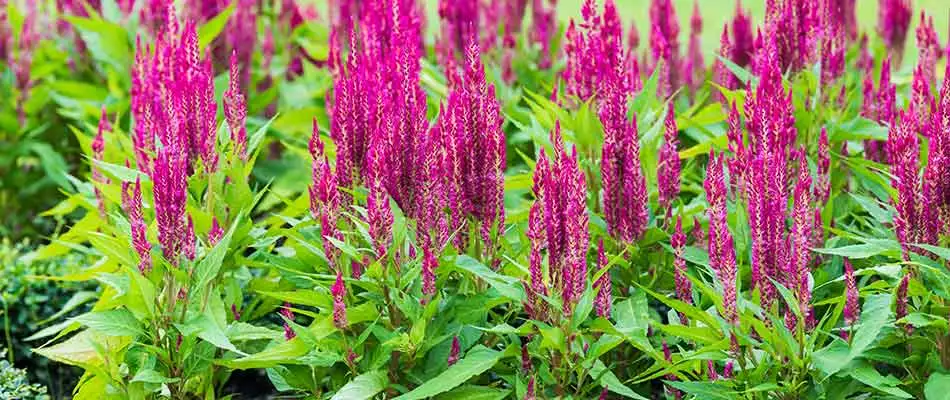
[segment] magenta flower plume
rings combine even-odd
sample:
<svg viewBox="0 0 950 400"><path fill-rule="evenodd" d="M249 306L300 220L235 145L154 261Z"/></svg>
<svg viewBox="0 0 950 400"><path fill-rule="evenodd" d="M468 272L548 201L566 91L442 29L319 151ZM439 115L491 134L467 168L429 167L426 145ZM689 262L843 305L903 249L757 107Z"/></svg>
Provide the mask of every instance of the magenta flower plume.
<svg viewBox="0 0 950 400"><path fill-rule="evenodd" d="M938 234L950 234L950 78L947 78L950 74L945 73L943 84L931 120L926 129L930 131L926 136L930 138L929 145L928 160L924 172L924 179L928 186L927 198L931 205L931 211L939 213Z"/></svg>
<svg viewBox="0 0 950 400"><path fill-rule="evenodd" d="M601 277L597 280L595 285L597 292L594 302L597 315L605 318L609 318L611 314L612 296L611 292L612 290L611 277L609 271L606 270L608 261L604 248L603 239L600 239L598 246L598 270L601 271Z"/></svg>
<svg viewBox="0 0 950 400"><path fill-rule="evenodd" d="M556 11L556 3L547 0L553 4L547 5L545 0L532 0L532 24L531 31L529 36L531 41L539 48L539 55L538 66L541 70L551 68L553 56L552 52L552 42L558 30Z"/></svg>
<svg viewBox="0 0 950 400"><path fill-rule="evenodd" d="M186 172L187 166L185 155L174 145L161 148L155 161L153 180L154 184L153 191L154 203L158 229L158 236L165 258L176 265L181 254L185 231L185 207L187 199L187 181Z"/></svg>
<svg viewBox="0 0 950 400"><path fill-rule="evenodd" d="M906 39L912 16L912 8L910 0L879 0L878 9L878 24L877 31L883 40L889 51L890 56L894 58L899 66L903 55Z"/></svg>
<svg viewBox="0 0 950 400"><path fill-rule="evenodd" d="M734 362L730 360L731 361L727 361L724 367L722 375L723 379L731 379L733 376Z"/></svg>
<svg viewBox="0 0 950 400"><path fill-rule="evenodd" d="M718 85L725 89L734 90L739 88L739 80L728 66L722 60L717 58L713 68L713 75ZM734 47L729 36L728 25L725 25L720 38L720 48L719 53L720 57L728 59L733 57ZM714 98L727 105L727 97L720 91L715 89Z"/></svg>
<svg viewBox="0 0 950 400"><path fill-rule="evenodd" d="M667 363L672 364L672 354L670 349L665 339L662 342L662 349L664 357ZM678 390L668 385L665 385L665 390L669 393L673 395L675 399L679 400L682 396L682 393ZM670 373L665 376L665 379L669 381L677 381L678 379L675 374Z"/></svg>
<svg viewBox="0 0 950 400"><path fill-rule="evenodd" d="M672 201L679 195L680 187L680 160L677 148L678 142L677 136L678 130L676 122L672 103L670 103L668 109L665 122L665 141L659 152L659 163L657 172L659 199L659 205L661 209L668 209L671 205Z"/></svg>
<svg viewBox="0 0 950 400"><path fill-rule="evenodd" d="M313 159L312 164L312 182L309 188L311 217L320 222L322 237L343 240L342 234L337 227L340 205L340 196L337 187L336 176L332 170L329 160L323 152L323 144L320 140L319 130L315 120L309 147ZM336 260L339 254L339 249L325 241L324 249L331 262Z"/></svg>
<svg viewBox="0 0 950 400"><path fill-rule="evenodd" d="M536 382L534 376L529 378L527 386L525 395L523 400L536 400L535 390Z"/></svg>
<svg viewBox="0 0 950 400"><path fill-rule="evenodd" d="M567 93L576 97L582 102L598 96L600 92L605 90L604 86L624 81L621 74L625 60L623 48L623 29L614 0L605 0L603 12L598 14L594 0L585 0L581 10L582 22L577 26L572 19L565 37L564 49L567 54L566 66L561 75L566 84Z"/></svg>
<svg viewBox="0 0 950 400"><path fill-rule="evenodd" d="M750 18L744 10L743 11L741 0L736 0L735 14L731 23L732 40L731 53L728 57L736 64L741 67L746 67L750 65L754 52L754 41L753 26ZM724 58L728 55L723 54Z"/></svg>
<svg viewBox="0 0 950 400"><path fill-rule="evenodd" d="M872 70L868 70L863 87L864 101L862 109L862 116L886 125L891 124L893 119L896 115L896 85L891 82L891 57L886 57L882 63L878 89L874 91L874 82L872 76ZM887 162L886 146L884 141L872 140L864 140L865 157L871 160L879 162Z"/></svg>
<svg viewBox="0 0 950 400"><path fill-rule="evenodd" d="M195 235L194 224L191 216L188 214L186 227L183 232L182 245L182 252L188 260L194 260L196 255L196 241L197 239Z"/></svg>
<svg viewBox="0 0 950 400"><path fill-rule="evenodd" d="M895 314L895 319L900 320L908 315L908 309L909 299L908 292L911 273L905 273L900 281L896 290L895 299L896 303ZM905 326L905 330L908 334L912 333L913 327L909 324Z"/></svg>
<svg viewBox="0 0 950 400"><path fill-rule="evenodd" d="M887 150L891 166L892 184L897 191L897 198L895 202L896 213L894 217L894 225L898 240L902 245L905 260L909 258L909 252L913 250L912 244L919 243L936 244L939 231L938 218L934 218L936 197L932 195L934 183L924 181L921 177L919 167L918 121L913 111L900 111L899 122L895 121L890 130L887 145Z"/></svg>
<svg viewBox="0 0 950 400"><path fill-rule="evenodd" d="M588 218L586 206L586 184L583 173L578 164L578 156L575 148L569 156L564 148L560 131L560 124L556 123L555 128L551 135L551 141L554 145L554 156L552 161L542 150L536 167L534 192L536 197L535 207L541 211L535 211L534 222L544 221L549 264L550 280L562 298L564 314L569 315L573 313L573 308L587 284L586 256L589 245ZM536 228L531 228L532 235L538 235Z"/></svg>
<svg viewBox="0 0 950 400"><path fill-rule="evenodd" d="M435 270L438 266L438 262L437 258L433 253L429 246L424 246L423 249L422 272L421 271L423 281L422 292L425 297L424 302L430 297L435 295L436 291L435 282L436 284Z"/></svg>
<svg viewBox="0 0 950 400"><path fill-rule="evenodd" d="M648 221L648 209L646 183L640 163L639 152L639 142L636 121L628 121L626 114L627 94L616 86L612 86L609 94L600 108L600 119L604 127L604 141L602 149L601 170L603 193L603 208L609 234L625 242L633 242L640 238L646 228Z"/></svg>
<svg viewBox="0 0 950 400"><path fill-rule="evenodd" d="M458 336L454 336L452 342L449 354L447 358L447 365L451 367L453 365L458 362L460 354L460 344Z"/></svg>
<svg viewBox="0 0 950 400"><path fill-rule="evenodd" d="M723 317L734 326L738 326L737 291L736 282L737 270L733 238L728 228L726 198L726 189L723 162L723 155L710 154L710 160L707 166L707 173L704 183L704 187L708 204L707 214L710 222L709 229L709 245L710 266L716 274L723 288Z"/></svg>
<svg viewBox="0 0 950 400"><path fill-rule="evenodd" d="M529 258L529 266L530 284L526 286L526 298L524 306L529 315L536 319L544 314L545 308L544 303L537 303L541 296L548 296L549 294L542 270L542 264L544 256L542 252L547 245L547 228L544 217L544 205L542 201L536 201L532 206L529 212L528 228L526 234L529 240L531 248ZM534 177L536 195L540 195L546 176L543 171L539 168Z"/></svg>
<svg viewBox="0 0 950 400"><path fill-rule="evenodd" d="M135 185L133 186L131 195L128 196L129 201L126 207L131 228L131 233L132 245L139 257L139 270L144 273L151 271L151 245L148 241L146 236L147 228L142 211L142 200L140 179L136 179Z"/></svg>
<svg viewBox="0 0 950 400"><path fill-rule="evenodd" d="M438 0L438 11L441 22L441 36L440 40L446 43L438 45L451 49L452 55L464 53L471 45L477 43L479 39L479 33L481 29L480 2L476 0ZM494 35L495 31L489 29L487 35Z"/></svg>
<svg viewBox="0 0 950 400"><path fill-rule="evenodd" d="M231 139L235 153L243 160L247 161L247 132L246 127L247 107L246 100L240 85L241 80L238 60L236 52L232 52L230 62L229 75L230 83L228 88L223 94L224 112L231 134Z"/></svg>
<svg viewBox="0 0 950 400"><path fill-rule="evenodd" d="M524 342L521 346L521 371L524 375L528 373L532 370L532 364L530 354L528 350L528 344Z"/></svg>
<svg viewBox="0 0 950 400"><path fill-rule="evenodd" d="M210 229L208 233L208 240L209 244L213 246L217 244L224 236L224 232L216 216L212 218L212 224Z"/></svg>
<svg viewBox="0 0 950 400"><path fill-rule="evenodd" d="M504 173L506 166L505 136L502 126L503 119L501 115L500 104L495 97L495 87L487 82L477 46L473 45L469 50L463 81L452 90L439 118L440 132L447 144L444 149L447 175L443 176L448 203L452 218L452 229L457 232L456 246L461 249L467 241L464 232L469 231L468 224L480 224L481 235L489 250L493 250L491 232L503 230L505 216L503 203L504 195Z"/></svg>
<svg viewBox="0 0 950 400"><path fill-rule="evenodd" d="M674 275L675 291L677 299L688 304L693 304L692 293L692 284L687 275L686 261L684 257L686 242L686 237L682 229L682 222L681 217L677 217L677 220L674 233L671 237L671 246L674 251ZM687 325L688 321L685 314L680 313L681 324Z"/></svg>
<svg viewBox="0 0 950 400"><path fill-rule="evenodd" d="M714 381L719 379L719 376L715 366L715 364L713 360L707 360L706 366L707 372L707 377L709 381Z"/></svg>
<svg viewBox="0 0 950 400"><path fill-rule="evenodd" d="M107 116L105 107L102 107L101 114L96 135L91 143L91 147L93 154L94 161L104 161L104 154L105 148L104 133L112 129ZM94 186L94 193L97 203L99 213L102 218L106 218L106 203L99 186ZM100 183L108 184L109 180L103 175L98 166L94 165L91 168L93 182Z"/></svg>
<svg viewBox="0 0 950 400"><path fill-rule="evenodd" d="M790 238L790 246L792 273L788 276L795 276L786 283L786 287L796 289L799 301L799 307L806 320L806 324L809 329L815 325L811 311L811 294L809 264L811 260L810 254L814 236L812 232L814 225L812 218L814 214L811 199L811 178L803 152L799 159L798 181L794 191L794 204L792 214L793 223Z"/></svg>
<svg viewBox="0 0 950 400"><path fill-rule="evenodd" d="M649 71L653 71L657 68L661 68L659 73L658 96L668 97L683 84L682 67L682 58L678 39L680 30L677 13L671 0L652 0L649 11L651 26L649 37L652 58Z"/></svg>
<svg viewBox="0 0 950 400"><path fill-rule="evenodd" d="M369 227L369 233L372 238L377 257L381 258L385 256L392 239L392 227L394 219L389 202L389 197L383 183L385 153L386 151L382 143L375 143L370 150L370 169L367 180L368 189L367 202L367 220Z"/></svg>
<svg viewBox="0 0 950 400"><path fill-rule="evenodd" d="M818 142L817 161L816 159L818 180L815 186L815 198L821 204L826 203L830 197L831 187L830 162L831 164L830 151L830 146L826 128L822 127Z"/></svg>
<svg viewBox="0 0 950 400"><path fill-rule="evenodd" d="M845 323L849 328L854 326L857 322L860 314L859 295L854 274L854 270L850 261L845 257L844 265L845 296L846 300L843 313Z"/></svg>
<svg viewBox="0 0 950 400"><path fill-rule="evenodd" d="M289 341L296 337L296 333L287 321L293 321L295 317L293 312L289 303L285 302L280 309L279 313L282 317L286 319L285 323L283 324L284 334L285 340Z"/></svg>
<svg viewBox="0 0 950 400"><path fill-rule="evenodd" d="M703 22L699 7L698 0L694 0L694 4L693 13L691 19L687 58L684 64L684 69L682 75L685 81L685 84L689 89L692 94L701 86L705 78L705 64L702 47L701 38Z"/></svg>
<svg viewBox="0 0 950 400"><path fill-rule="evenodd" d="M337 272L335 283L331 286L331 292L333 299L333 321L335 326L339 329L345 329L348 325L345 300L346 290L342 276L342 272Z"/></svg>

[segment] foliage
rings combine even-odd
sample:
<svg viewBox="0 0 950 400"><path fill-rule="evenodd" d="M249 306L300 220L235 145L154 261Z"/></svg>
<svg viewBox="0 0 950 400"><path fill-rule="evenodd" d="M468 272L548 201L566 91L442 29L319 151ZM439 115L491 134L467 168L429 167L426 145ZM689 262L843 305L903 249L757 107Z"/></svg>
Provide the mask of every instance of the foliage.
<svg viewBox="0 0 950 400"><path fill-rule="evenodd" d="M50 398L46 393L46 389L38 384L30 384L28 380L26 371L12 367L6 359L6 351L0 349L0 399L4 399L45 400Z"/></svg>

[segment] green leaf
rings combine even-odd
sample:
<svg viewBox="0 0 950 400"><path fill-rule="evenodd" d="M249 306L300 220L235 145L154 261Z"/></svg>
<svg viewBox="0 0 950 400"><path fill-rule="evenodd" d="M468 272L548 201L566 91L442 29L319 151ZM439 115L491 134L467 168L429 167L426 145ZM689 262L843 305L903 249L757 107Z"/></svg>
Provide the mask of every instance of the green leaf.
<svg viewBox="0 0 950 400"><path fill-rule="evenodd" d="M207 314L201 314L183 324L175 324L182 335L187 336L195 335L219 348L232 351L244 355L230 341L222 328L217 325Z"/></svg>
<svg viewBox="0 0 950 400"><path fill-rule="evenodd" d="M873 366L863 361L858 367L851 371L851 377L875 389L893 396L901 398L911 398L914 397L902 390L896 387L903 382L893 376L883 377ZM941 398L946 399L946 391Z"/></svg>
<svg viewBox="0 0 950 400"><path fill-rule="evenodd" d="M110 64L119 71L125 71L132 60L132 52L125 29L119 25L99 19L85 18L74 16L63 17L76 28L93 57L98 61Z"/></svg>
<svg viewBox="0 0 950 400"><path fill-rule="evenodd" d="M199 48L204 49L220 35L234 11L234 4L232 3L213 18L199 28L198 35Z"/></svg>
<svg viewBox="0 0 950 400"><path fill-rule="evenodd" d="M92 365L101 365L103 360L98 350L115 351L125 347L131 340L125 337L99 335L91 330L85 330L74 335L64 342L48 347L33 350L34 352L52 360L71 365L85 367Z"/></svg>
<svg viewBox="0 0 950 400"><path fill-rule="evenodd" d="M142 324L127 310L123 309L115 309L106 311L92 312L75 317L74 320L94 330L98 333L111 336L128 336L135 337L145 334Z"/></svg>
<svg viewBox="0 0 950 400"><path fill-rule="evenodd" d="M337 393L332 396L331 400L361 400L370 399L385 389L388 384L388 379L386 371L377 370L359 375L340 389Z"/></svg>
<svg viewBox="0 0 950 400"><path fill-rule="evenodd" d="M439 395L435 397L435 400L502 400L512 393L510 389L501 389L483 386L465 385Z"/></svg>
<svg viewBox="0 0 950 400"><path fill-rule="evenodd" d="M396 398L396 400L419 400L431 397L450 390L462 384L472 377L480 374L491 368L500 360L504 353L489 349L478 344L466 354L466 356L434 378L426 382L410 392Z"/></svg>
<svg viewBox="0 0 950 400"><path fill-rule="evenodd" d="M861 316L854 336L849 347L847 343L841 340L836 340L827 346L814 353L813 358L815 364L826 376L830 376L840 371L854 360L862 355L872 345L890 317L891 313L890 307L892 300L892 294L871 295L866 298Z"/></svg>
<svg viewBox="0 0 950 400"><path fill-rule="evenodd" d="M718 399L727 400L738 399L737 395L726 386L715 382L691 382L669 381L663 381L668 385L683 392L694 395L698 399Z"/></svg>
<svg viewBox="0 0 950 400"><path fill-rule="evenodd" d="M924 387L924 392L926 400L945 400L950 393L950 374L937 372L931 374L927 382Z"/></svg>
<svg viewBox="0 0 950 400"><path fill-rule="evenodd" d="M475 275L485 281L499 292L503 296L512 300L520 302L524 297L523 289L517 279L507 276L499 274L486 266L477 260L466 255L461 255L456 258L456 267Z"/></svg>
<svg viewBox="0 0 950 400"><path fill-rule="evenodd" d="M616 375L612 372L598 359L594 363L590 371L590 376L599 381L601 385L606 387L610 391L628 398L631 398L641 400L648 400L623 384Z"/></svg>
<svg viewBox="0 0 950 400"><path fill-rule="evenodd" d="M158 372L152 369L143 369L138 372L133 378L130 382L139 382L157 384L162 384L176 382L180 380L177 378L172 378L166 377L162 375Z"/></svg>
<svg viewBox="0 0 950 400"><path fill-rule="evenodd" d="M195 268L195 281L193 282L195 290L193 291L196 295L202 293L207 286L215 279L221 267L223 261L229 249L231 239L236 228L242 220L243 212L236 217L234 222L226 234L198 264Z"/></svg>
<svg viewBox="0 0 950 400"><path fill-rule="evenodd" d="M862 244L851 245L835 248L815 248L813 251L824 254L835 255L852 259L861 259L868 258L882 254L893 249L874 243L866 243Z"/></svg>

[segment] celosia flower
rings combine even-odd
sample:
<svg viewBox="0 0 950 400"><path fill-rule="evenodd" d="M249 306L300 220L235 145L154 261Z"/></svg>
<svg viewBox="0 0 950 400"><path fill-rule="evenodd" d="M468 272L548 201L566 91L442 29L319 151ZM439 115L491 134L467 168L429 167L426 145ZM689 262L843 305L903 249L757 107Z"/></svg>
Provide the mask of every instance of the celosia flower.
<svg viewBox="0 0 950 400"><path fill-rule="evenodd" d="M595 285L597 292L594 302L597 315L605 318L609 318L611 314L612 297L611 290L612 292L611 276L607 269L608 261L604 249L603 238L598 243L598 271L601 271L601 276L597 281Z"/></svg>
<svg viewBox="0 0 950 400"><path fill-rule="evenodd" d="M146 237L147 228L142 211L142 206L141 187L140 180L137 178L128 202L126 208L131 228L131 235L133 247L139 256L139 270L144 273L151 271L151 246Z"/></svg>
<svg viewBox="0 0 950 400"><path fill-rule="evenodd" d="M817 175L818 179L815 188L815 198L822 204L827 202L830 196L831 187L830 164L830 146L826 128L822 127L819 138L817 156Z"/></svg>
<svg viewBox="0 0 950 400"><path fill-rule="evenodd" d="M722 375L723 379L730 379L734 376L733 375L734 362L730 360L731 361L727 361L724 367L723 373Z"/></svg>
<svg viewBox="0 0 950 400"><path fill-rule="evenodd" d="M723 288L723 299L724 319L733 326L738 326L737 293L736 281L737 275L737 269L733 239L728 227L727 219L726 190L723 166L723 156L711 152L704 186L708 205L707 214L710 222L709 227L709 246L710 266L716 274Z"/></svg>
<svg viewBox="0 0 950 400"><path fill-rule="evenodd" d="M663 339L662 344L662 349L664 358L668 363L672 364L672 356L671 351L665 339ZM682 393L678 390L668 385L665 385L665 390L669 393L673 394L674 398L678 400L682 397ZM677 381L678 379L675 374L670 373L665 376L665 379L669 381Z"/></svg>
<svg viewBox="0 0 950 400"><path fill-rule="evenodd" d="M896 303L895 316L896 321L908 316L908 306L909 302L908 291L911 274L909 273L905 273L900 281L896 290L895 299ZM908 323L905 327L905 331L908 335L912 333L913 327Z"/></svg>
<svg viewBox="0 0 950 400"><path fill-rule="evenodd" d="M652 58L650 71L661 68L658 87L658 95L665 97L669 96L683 84L682 67L682 62L678 37L680 29L676 11L671 0L652 0L649 11L651 26L649 38Z"/></svg>
<svg viewBox="0 0 950 400"><path fill-rule="evenodd" d="M369 192L367 196L367 221L369 225L369 232L374 242L377 257L384 257L390 244L392 237L393 214L389 202L389 197L383 185L384 161L386 159L385 150L382 143L375 143L369 151L370 166L367 181Z"/></svg>
<svg viewBox="0 0 950 400"><path fill-rule="evenodd" d="M422 301L425 303L428 297L434 296L436 292L435 281L435 270L438 266L438 261L429 246L423 246L422 277L423 282L422 293L427 298Z"/></svg>
<svg viewBox="0 0 950 400"><path fill-rule="evenodd" d="M600 397L599 395L599 400L607 400L609 391L607 387L604 387L601 392Z"/></svg>
<svg viewBox="0 0 950 400"><path fill-rule="evenodd" d="M104 133L112 129L107 116L105 107L102 107L101 114L97 130L97 134L91 144L91 148L93 152L93 159L96 161L104 161L104 152L105 148ZM97 202L98 209L101 217L106 219L106 205L99 186L94 186L94 192ZM95 165L91 166L93 182L100 183L108 184L109 180L101 172L98 166Z"/></svg>
<svg viewBox="0 0 950 400"><path fill-rule="evenodd" d="M614 84L600 109L600 119L604 127L604 142L602 147L601 170L603 193L603 203L604 215L611 235L626 242L632 242L640 238L646 228L648 221L646 182L641 168L639 156L639 142L636 121L629 121L626 116L627 93Z"/></svg>
<svg viewBox="0 0 950 400"><path fill-rule="evenodd" d="M342 240L342 235L337 227L337 223L340 205L340 198L337 186L336 176L331 169L330 163L327 157L323 152L323 144L320 138L319 129L314 119L312 134L309 145L309 149L313 159L312 164L312 182L309 188L311 217L320 222L322 237ZM325 241L324 249L331 262L335 261L340 250Z"/></svg>
<svg viewBox="0 0 950 400"><path fill-rule="evenodd" d="M218 220L215 215L212 219L212 224L210 229L208 233L208 242L213 246L215 245L223 238L224 232L222 228L219 224Z"/></svg>
<svg viewBox="0 0 950 400"><path fill-rule="evenodd" d="M706 368L707 370L707 377L709 381L714 381L719 379L719 376L716 370L715 365L713 360L707 360Z"/></svg>
<svg viewBox="0 0 950 400"><path fill-rule="evenodd" d="M789 236L790 242L790 254L791 258L789 276L793 278L786 282L786 287L797 290L800 310L805 319L808 329L814 326L814 318L811 312L811 295L809 263L811 259L809 254L813 241L813 233L814 223L811 219L814 215L811 200L811 178L803 151L799 159L798 183L795 187L794 207L792 213L792 230Z"/></svg>
<svg viewBox="0 0 950 400"><path fill-rule="evenodd" d="M589 244L588 217L586 206L586 184L583 173L578 164L578 158L576 148L569 156L564 149L560 135L560 126L557 122L551 136L551 141L554 145L554 158L550 162L544 150L540 154L535 174L534 192L537 199L535 205L541 204L541 218L535 213L534 221L544 221L551 281L562 298L564 315L572 314L574 306L587 285L586 255Z"/></svg>
<svg viewBox="0 0 950 400"><path fill-rule="evenodd" d="M532 26L530 34L530 40L539 47L539 54L538 67L541 69L547 69L551 67L553 55L551 50L553 37L557 34L556 6L555 0L547 0L552 3L549 7L545 5L545 0L532 0Z"/></svg>
<svg viewBox="0 0 950 400"><path fill-rule="evenodd" d="M196 255L196 239L193 220L191 216L188 214L186 227L183 233L182 242L182 252L188 260L194 260Z"/></svg>
<svg viewBox="0 0 950 400"><path fill-rule="evenodd" d="M693 304L692 293L692 284L687 275L686 265L686 261L684 257L686 241L686 237L682 230L682 224L681 217L677 217L677 220L674 233L671 237L671 246L674 251L674 275L675 291L677 299L688 304ZM680 319L682 324L688 324L688 320L684 314L680 312ZM693 229L699 229L697 223Z"/></svg>
<svg viewBox="0 0 950 400"><path fill-rule="evenodd" d="M528 344L524 342L521 346L521 373L525 374L529 373L532 369L532 364L530 355L528 349Z"/></svg>
<svg viewBox="0 0 950 400"><path fill-rule="evenodd" d="M280 315L288 321L293 321L295 317L293 312L289 303L285 302L279 311ZM283 323L284 333L285 340L289 341L296 337L296 332L292 328L288 322Z"/></svg>
<svg viewBox="0 0 950 400"><path fill-rule="evenodd" d="M845 323L849 328L854 327L858 320L860 314L859 295L855 279L853 267L849 259L845 258L844 263L845 296L846 300L843 313Z"/></svg>
<svg viewBox="0 0 950 400"><path fill-rule="evenodd" d="M467 241L465 233L469 230L468 224L479 224L482 237L488 250L494 250L490 235L493 230L503 229L505 215L503 206L504 174L506 162L505 135L502 126L503 120L494 87L487 82L477 46L473 45L469 50L467 63L462 83L453 88L439 118L440 132L446 142L444 149L445 164L442 176L452 220L452 230L457 231L456 246L461 250Z"/></svg>
<svg viewBox="0 0 950 400"><path fill-rule="evenodd" d="M527 385L526 392L524 397L523 400L536 400L535 391L535 384L536 384L534 376L533 376L531 377L530 377Z"/></svg>
<svg viewBox="0 0 950 400"><path fill-rule="evenodd" d="M576 27L572 19L565 37L564 49L567 55L566 67L561 76L565 79L567 93L576 97L583 102L595 97L609 85L614 85L625 80L621 75L624 63L622 22L621 24L614 0L605 0L602 14L597 13L594 0L585 0L582 10L582 22Z"/></svg>
<svg viewBox="0 0 950 400"><path fill-rule="evenodd" d="M743 9L741 0L736 0L735 14L731 23L732 40L730 48L732 53L728 57L737 65L741 67L748 67L754 54L754 41L752 24L751 20ZM723 53L723 57L728 56Z"/></svg>
<svg viewBox="0 0 950 400"><path fill-rule="evenodd" d="M728 66L720 59L717 58L714 67L713 75L716 80L716 84L725 89L730 90L738 89L739 85L738 79ZM728 24L723 29L720 39L720 49L718 53L720 57L728 59L733 56L734 49L729 37ZM727 104L728 99L720 90L716 90L713 95L717 99L724 104Z"/></svg>
<svg viewBox="0 0 950 400"><path fill-rule="evenodd" d="M680 161L679 154L677 150L678 140L677 138L678 130L675 118L672 101L669 105L665 123L664 143L660 149L657 174L659 198L659 205L661 209L669 209L673 200L679 195L680 187Z"/></svg>
<svg viewBox="0 0 950 400"><path fill-rule="evenodd" d="M439 0L438 11L441 22L441 36L440 40L448 43L439 45L451 49L453 53L463 53L472 45L478 42L481 27L480 8L480 2L476 0ZM489 29L486 35L495 35L495 31Z"/></svg>
<svg viewBox="0 0 950 400"><path fill-rule="evenodd" d="M701 42L702 26L703 22L698 3L698 0L694 0L694 4L693 13L690 22L690 32L687 57L684 65L683 76L687 87L693 94L701 85L705 77L705 64Z"/></svg>
<svg viewBox="0 0 950 400"><path fill-rule="evenodd" d="M154 204L158 229L158 236L165 258L176 266L182 249L185 226L185 208L187 197L186 157L176 145L163 147L159 150L155 162L153 178L154 185L153 190Z"/></svg>
<svg viewBox="0 0 950 400"><path fill-rule="evenodd" d="M247 134L246 125L247 109L246 100L240 86L241 81L240 76L239 64L236 52L232 52L230 62L229 75L230 83L228 89L223 93L224 112L231 134L230 136L234 151L242 160L247 161Z"/></svg>
<svg viewBox="0 0 950 400"><path fill-rule="evenodd" d="M899 65L903 55L906 38L912 16L912 8L910 0L879 0L878 9L878 32L888 49L890 56L894 58Z"/></svg>
<svg viewBox="0 0 950 400"><path fill-rule="evenodd" d="M898 240L901 243L905 259L909 259L909 253L912 249L912 244L919 243L936 244L939 231L938 218L934 218L935 204L937 200L933 194L934 183L922 181L919 170L919 144L917 135L918 121L913 111L900 111L899 122L893 123L888 136L887 149L893 178L892 184L897 191L897 198L895 202L896 213L894 217L894 225Z"/></svg>
<svg viewBox="0 0 950 400"><path fill-rule="evenodd" d="M346 288L342 276L342 272L337 272L337 274L335 282L331 288L331 293L333 297L333 321L335 326L339 329L345 329L348 325L346 310L346 305L344 301L346 294Z"/></svg>
<svg viewBox="0 0 950 400"><path fill-rule="evenodd" d="M460 343L457 335L453 337L449 355L447 359L447 365L451 367L453 365L459 360L460 350Z"/></svg>

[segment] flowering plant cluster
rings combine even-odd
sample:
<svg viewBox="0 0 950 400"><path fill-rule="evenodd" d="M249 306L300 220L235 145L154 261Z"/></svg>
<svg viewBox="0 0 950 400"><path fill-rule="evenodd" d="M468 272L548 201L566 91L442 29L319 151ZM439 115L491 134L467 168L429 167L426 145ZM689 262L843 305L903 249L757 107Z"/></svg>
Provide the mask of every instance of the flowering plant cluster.
<svg viewBox="0 0 950 400"><path fill-rule="evenodd" d="M706 52L701 41L710 20L697 0L681 33L681 1L650 0L648 21L626 24L617 0L582 0L575 17L559 24L554 0L330 1L319 11L291 1L99 1L11 7L0 31L17 32L7 69L16 105L1 123L35 127L41 115L29 100L42 94L56 99L48 112L65 122L81 153L81 168L57 174L66 198L43 214L64 223L32 257L49 260L77 251L94 261L72 274L46 279L95 282L99 289L87 312L37 327L34 352L85 371L73 390L74 398L206 398L274 395L326 399L614 399L760 399L943 398L950 387L950 62L950 39L942 43L929 9L916 10L908 0L880 0L877 28L862 31L855 0L769 0L758 21L740 0L722 28L719 49ZM46 45L73 66L76 82L36 67Z"/></svg>

